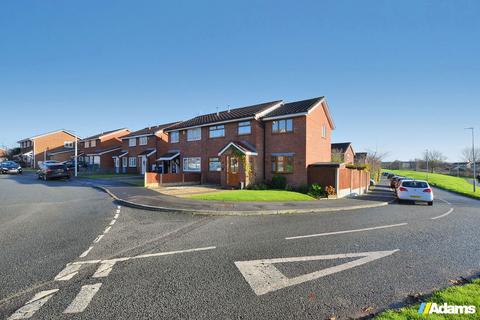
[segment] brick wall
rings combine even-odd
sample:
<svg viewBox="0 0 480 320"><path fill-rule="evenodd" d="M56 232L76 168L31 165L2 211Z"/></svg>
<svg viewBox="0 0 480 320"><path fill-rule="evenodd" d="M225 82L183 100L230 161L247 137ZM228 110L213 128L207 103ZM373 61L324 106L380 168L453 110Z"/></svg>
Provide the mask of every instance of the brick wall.
<svg viewBox="0 0 480 320"><path fill-rule="evenodd" d="M47 160L48 158L47 154L49 150L65 146L64 145L64 142L69 141L75 141L74 137L62 131L61 131L36 138L34 144L34 153L35 151L34 159L35 159L34 163L35 167L38 167L38 162L41 161Z"/></svg>

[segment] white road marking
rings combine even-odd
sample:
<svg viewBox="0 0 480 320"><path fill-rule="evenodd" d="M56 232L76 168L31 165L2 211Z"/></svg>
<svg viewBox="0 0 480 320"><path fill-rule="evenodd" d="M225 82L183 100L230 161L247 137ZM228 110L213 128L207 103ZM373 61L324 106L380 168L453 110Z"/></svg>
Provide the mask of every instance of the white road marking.
<svg viewBox="0 0 480 320"><path fill-rule="evenodd" d="M53 279L56 281L65 281L69 280L75 276L78 272L82 266L82 264L77 264L71 263L73 264L67 264L67 266Z"/></svg>
<svg viewBox="0 0 480 320"><path fill-rule="evenodd" d="M358 229L339 231L331 232L316 234L307 235L290 237L287 237L284 239L289 240L307 238L324 236L341 234L350 233L360 232L373 230L389 228L397 227L406 225L409 223L399 223L401 224L385 225L381 226L373 227Z"/></svg>
<svg viewBox="0 0 480 320"><path fill-rule="evenodd" d="M88 254L93 248L93 246L90 246L87 250L82 253L79 257L82 258L88 255Z"/></svg>
<svg viewBox="0 0 480 320"><path fill-rule="evenodd" d="M454 208L450 208L450 210L443 214L442 215L431 218L433 220L441 218L446 216L450 214L454 211Z"/></svg>
<svg viewBox="0 0 480 320"><path fill-rule="evenodd" d="M119 205L118 204L117 209L121 209L121 206Z"/></svg>
<svg viewBox="0 0 480 320"><path fill-rule="evenodd" d="M255 260L249 261L241 261L235 262L235 264L251 287L256 295L261 295L291 286L296 285L359 266L378 259L391 255L400 250L398 250L339 254L285 258ZM348 258L358 258L359 259L296 277L288 278L279 271L274 265L276 263L299 262L305 261L326 260Z"/></svg>
<svg viewBox="0 0 480 320"><path fill-rule="evenodd" d="M103 234L98 236L97 237L94 241L92 242L97 243L105 236Z"/></svg>
<svg viewBox="0 0 480 320"><path fill-rule="evenodd" d="M19 309L12 315L7 319L10 320L23 319L27 319L33 316L35 312L39 310L59 289L53 289L51 290L42 291L38 293L29 301L25 305Z"/></svg>
<svg viewBox="0 0 480 320"><path fill-rule="evenodd" d="M108 226L104 231L104 234L108 233L110 231L111 227L112 226Z"/></svg>
<svg viewBox="0 0 480 320"><path fill-rule="evenodd" d="M118 262L130 260L132 258L128 257L125 257L127 258L122 258L106 260L101 261L101 263L99 267L92 277L96 278L107 277L112 270L113 266Z"/></svg>
<svg viewBox="0 0 480 320"><path fill-rule="evenodd" d="M117 219L119 217L119 213L117 213L116 215L115 213L114 219Z"/></svg>
<svg viewBox="0 0 480 320"><path fill-rule="evenodd" d="M78 313L82 312L86 309L93 298L100 288L102 284L101 283L97 283L92 285L84 285L73 301L71 303L62 313Z"/></svg>
<svg viewBox="0 0 480 320"><path fill-rule="evenodd" d="M446 200L439 198L439 200L449 205L451 205L451 203Z"/></svg>
<svg viewBox="0 0 480 320"><path fill-rule="evenodd" d="M109 225L112 226L115 224L116 220L115 219L111 221Z"/></svg>

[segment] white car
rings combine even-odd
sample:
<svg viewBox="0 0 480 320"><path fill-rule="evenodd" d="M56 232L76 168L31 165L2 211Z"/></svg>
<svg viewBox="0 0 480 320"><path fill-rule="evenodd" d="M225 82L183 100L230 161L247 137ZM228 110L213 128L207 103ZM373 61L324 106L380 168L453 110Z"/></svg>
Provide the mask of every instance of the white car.
<svg viewBox="0 0 480 320"><path fill-rule="evenodd" d="M432 188L429 186L428 182L420 180L403 180L396 190L397 198L401 201L405 200L412 201L420 201L427 202L429 206L433 205L434 197Z"/></svg>

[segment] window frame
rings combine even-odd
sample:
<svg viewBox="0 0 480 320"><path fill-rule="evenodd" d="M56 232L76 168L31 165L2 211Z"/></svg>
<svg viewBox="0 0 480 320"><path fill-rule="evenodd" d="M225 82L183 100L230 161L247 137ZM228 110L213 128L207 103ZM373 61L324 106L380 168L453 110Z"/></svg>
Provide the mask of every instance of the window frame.
<svg viewBox="0 0 480 320"><path fill-rule="evenodd" d="M200 141L202 136L202 129L200 126L199 128L195 128L187 129L187 141ZM197 131L199 132L198 137L196 136L192 138L190 137L190 133L193 132L197 132Z"/></svg>
<svg viewBox="0 0 480 320"><path fill-rule="evenodd" d="M64 141L64 148L74 148L74 141Z"/></svg>
<svg viewBox="0 0 480 320"><path fill-rule="evenodd" d="M201 157L184 157L182 161L182 166L183 164L182 171L185 172L201 172ZM190 160L191 160L195 159L198 160L199 164L199 166L198 170L196 169L189 169L188 166L185 165L187 161L187 165Z"/></svg>
<svg viewBox="0 0 480 320"><path fill-rule="evenodd" d="M136 138L129 138L128 141L128 146L131 147L135 147L136 145ZM132 142L133 140L133 144Z"/></svg>
<svg viewBox="0 0 480 320"><path fill-rule="evenodd" d="M294 129L293 118L288 118L284 119L272 120L272 133L274 134L278 134L293 133ZM283 122L283 130L281 125ZM289 128L289 123L291 124L290 129Z"/></svg>
<svg viewBox="0 0 480 320"><path fill-rule="evenodd" d="M294 173L294 155L273 155L271 157L271 161L272 167L271 169L272 173L277 174L290 174ZM281 171L278 169L279 165L280 162L282 165L282 169ZM287 170L290 166L291 170ZM279 157L283 159L280 161Z"/></svg>
<svg viewBox="0 0 480 320"><path fill-rule="evenodd" d="M179 143L180 137L180 132L178 131L171 131L169 135L170 139L170 143ZM173 138L175 135L176 139L174 140Z"/></svg>
<svg viewBox="0 0 480 320"><path fill-rule="evenodd" d="M96 147L96 140L91 140L90 143L90 147Z"/></svg>
<svg viewBox="0 0 480 320"><path fill-rule="evenodd" d="M132 168L136 168L137 167L137 163L136 159L137 161L136 157L129 157L128 160L128 167Z"/></svg>
<svg viewBox="0 0 480 320"><path fill-rule="evenodd" d="M140 146L147 145L148 143L148 136L141 136L143 137L139 137L139 144ZM142 143L143 142L145 143Z"/></svg>
<svg viewBox="0 0 480 320"><path fill-rule="evenodd" d="M327 127L324 123L322 126L322 138L326 139L327 137Z"/></svg>
<svg viewBox="0 0 480 320"><path fill-rule="evenodd" d="M84 144L84 148L90 148L90 141L85 141Z"/></svg>
<svg viewBox="0 0 480 320"><path fill-rule="evenodd" d="M210 172L220 172L222 168L220 167L222 167L221 163L221 159L218 157L210 157L209 160L208 167ZM218 168L216 169L212 169L211 164L213 163L218 163ZM216 161L213 160L216 159Z"/></svg>
<svg viewBox="0 0 480 320"><path fill-rule="evenodd" d="M221 124L222 125L218 125L210 126L209 129L209 138L212 139L225 137L225 125ZM222 132L222 135L212 136L212 132Z"/></svg>
<svg viewBox="0 0 480 320"><path fill-rule="evenodd" d="M243 121L238 123L237 134L240 135L250 135L252 132L252 126L251 121ZM240 132L241 128L247 128L248 126L249 130L248 133L242 133ZM249 125L244 125L247 124Z"/></svg>

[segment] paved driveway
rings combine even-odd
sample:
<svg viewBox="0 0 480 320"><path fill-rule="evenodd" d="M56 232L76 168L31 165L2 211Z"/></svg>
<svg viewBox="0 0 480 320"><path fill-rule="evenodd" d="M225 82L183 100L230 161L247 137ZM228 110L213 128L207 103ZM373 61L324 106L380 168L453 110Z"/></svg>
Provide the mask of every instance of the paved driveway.
<svg viewBox="0 0 480 320"><path fill-rule="evenodd" d="M51 272L39 281L31 281L30 291L20 286L15 294L13 287L0 302L0 313L7 316L30 313L33 319L154 319L267 319L325 319L335 315L339 319L362 316L370 312L400 305L407 295L425 292L448 285L450 279L477 273L480 268L479 235L479 201L435 190L438 199L434 206L393 204L386 207L333 213L274 216L240 217L202 217L185 214L162 213L114 207L112 212L103 214L102 223L90 227L90 242L74 247L64 246L62 261L55 261L55 275ZM99 197L98 201L104 201L101 194L86 190ZM111 203L105 203L104 210L112 210ZM9 273L15 277L17 271L10 269ZM40 226L36 232L43 233L44 227ZM36 295L36 301L28 303Z"/></svg>

